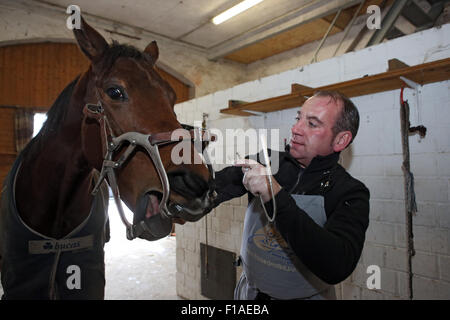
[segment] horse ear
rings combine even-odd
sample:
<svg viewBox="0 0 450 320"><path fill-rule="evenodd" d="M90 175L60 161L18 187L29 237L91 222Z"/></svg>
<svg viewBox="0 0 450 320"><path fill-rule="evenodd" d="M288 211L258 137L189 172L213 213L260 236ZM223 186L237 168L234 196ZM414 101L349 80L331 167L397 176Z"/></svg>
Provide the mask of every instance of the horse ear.
<svg viewBox="0 0 450 320"><path fill-rule="evenodd" d="M159 55L159 50L156 41L152 41L145 49L144 52L150 55L152 59L152 60L154 64L157 60Z"/></svg>
<svg viewBox="0 0 450 320"><path fill-rule="evenodd" d="M94 63L99 61L99 60L108 47L108 44L101 34L85 22L85 21L81 16L81 21L79 29L74 28L73 31L78 44L83 53Z"/></svg>

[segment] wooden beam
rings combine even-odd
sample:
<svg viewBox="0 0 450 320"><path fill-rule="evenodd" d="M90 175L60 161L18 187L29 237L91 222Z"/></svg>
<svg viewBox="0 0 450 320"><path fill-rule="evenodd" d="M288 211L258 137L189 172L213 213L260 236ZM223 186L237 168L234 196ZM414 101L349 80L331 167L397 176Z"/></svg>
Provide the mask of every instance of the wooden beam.
<svg viewBox="0 0 450 320"><path fill-rule="evenodd" d="M321 39L327 30L330 24L324 20L318 19L313 21L306 23L286 31L253 44L226 55L224 58L241 63L247 64L262 59L269 57L282 52L296 48L308 43ZM338 28L332 28L329 35L332 35L340 31Z"/></svg>
<svg viewBox="0 0 450 320"><path fill-rule="evenodd" d="M319 88L316 90L336 90L350 97L360 96L364 95L393 90L400 89L404 84L400 77L401 76L405 77L421 85L434 82L444 81L450 79L450 58L397 70L389 71L384 73L344 82Z"/></svg>
<svg viewBox="0 0 450 320"><path fill-rule="evenodd" d="M392 71L400 69L407 68L410 66L401 61L397 59L390 59L388 62L388 71Z"/></svg>
<svg viewBox="0 0 450 320"><path fill-rule="evenodd" d="M308 87L297 83L293 83L292 85L291 83L291 93L292 93L308 90L314 90L310 87Z"/></svg>
<svg viewBox="0 0 450 320"><path fill-rule="evenodd" d="M227 108L229 109L221 109L220 112L225 114L229 114L239 116L250 116L254 115L254 114L237 109Z"/></svg>
<svg viewBox="0 0 450 320"><path fill-rule="evenodd" d="M324 90L340 92L348 97L353 97L393 90L400 89L405 83L399 78L402 76L415 82L421 85L429 83L444 81L450 79L450 58L445 59L423 64L410 67L404 67L375 75L324 86L315 89L304 86L293 84L293 93L285 95L245 104L233 108L223 109L219 112L228 114L243 115L237 113L243 110L249 110L263 112L271 112L301 106L306 99L305 98L313 95L315 91Z"/></svg>
<svg viewBox="0 0 450 320"><path fill-rule="evenodd" d="M344 10L343 10L335 23L335 27L342 31L346 28L349 22L351 21L353 13L352 11L353 7L352 7ZM322 20L326 21L329 25L332 22L336 14L337 13L332 14L322 18Z"/></svg>
<svg viewBox="0 0 450 320"><path fill-rule="evenodd" d="M289 30L298 26L312 21L333 13L341 8L345 9L359 3L360 0L335 0L331 1L320 0L316 1L313 1L276 19L258 26L258 27L245 32L239 36L223 42L213 47L209 48L208 59L212 60L216 60L236 51L256 43L285 31Z"/></svg>
<svg viewBox="0 0 450 320"><path fill-rule="evenodd" d="M231 108L238 107L236 106L242 105L248 103L248 102L240 100L229 100L228 103L228 107Z"/></svg>
<svg viewBox="0 0 450 320"><path fill-rule="evenodd" d="M236 107L225 109L220 110L221 114L222 113L237 115L243 115L238 113L246 112L242 110L256 111L261 112L271 112L296 107L300 107L306 99L303 95L301 91L277 97L267 99L260 101L244 104Z"/></svg>
<svg viewBox="0 0 450 320"><path fill-rule="evenodd" d="M18 154L19 153L15 152L1 151L0 154L0 166L5 164L5 160L6 160L8 165L9 165L11 161L14 161Z"/></svg>

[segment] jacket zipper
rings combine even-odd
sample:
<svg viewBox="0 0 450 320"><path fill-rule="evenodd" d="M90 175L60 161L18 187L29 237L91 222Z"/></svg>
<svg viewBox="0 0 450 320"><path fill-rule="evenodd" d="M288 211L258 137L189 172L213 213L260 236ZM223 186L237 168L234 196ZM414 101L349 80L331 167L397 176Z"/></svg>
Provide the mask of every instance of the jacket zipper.
<svg viewBox="0 0 450 320"><path fill-rule="evenodd" d="M306 168L302 173L301 171L298 175L297 180L295 184L291 189L289 192L289 194L293 194L291 193L296 189L299 184L302 174L304 174L304 172L305 170L306 172Z"/></svg>

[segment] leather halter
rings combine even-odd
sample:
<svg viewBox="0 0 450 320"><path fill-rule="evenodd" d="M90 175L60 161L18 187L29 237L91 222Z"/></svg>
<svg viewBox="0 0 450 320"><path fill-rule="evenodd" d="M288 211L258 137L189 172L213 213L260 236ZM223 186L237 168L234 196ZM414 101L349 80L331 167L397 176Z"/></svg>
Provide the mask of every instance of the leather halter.
<svg viewBox="0 0 450 320"><path fill-rule="evenodd" d="M114 170L119 169L130 156L137 146L144 148L150 157L156 168L162 185L163 195L159 207L161 215L167 219L175 217L169 210L167 206L170 190L169 180L161 159L158 146L170 144L185 140L194 141L198 139L204 142L215 141L215 136L210 134L209 131L202 129L197 129L186 130L182 128L172 131L158 133L144 134L136 132L128 132L116 137L114 137L103 107L99 100L98 104L86 104L82 111L87 118L95 119L100 125L102 145L104 152L104 158L99 178L92 192L95 195L104 179L107 178L110 186L122 221L126 227L126 231L127 239L132 240L148 230L147 226L143 220L136 224L131 224L126 217L120 199L120 195L116 177ZM112 160L114 153L122 144L128 142L129 144L126 150L117 161ZM213 179L214 179L214 172L210 163L208 163L208 168ZM183 135L173 135L178 130L182 130Z"/></svg>

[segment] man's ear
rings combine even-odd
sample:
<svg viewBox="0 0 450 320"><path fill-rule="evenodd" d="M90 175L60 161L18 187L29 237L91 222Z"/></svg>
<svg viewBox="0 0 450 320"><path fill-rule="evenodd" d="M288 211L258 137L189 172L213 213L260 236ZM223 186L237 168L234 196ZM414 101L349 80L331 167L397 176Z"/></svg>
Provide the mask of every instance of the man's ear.
<svg viewBox="0 0 450 320"><path fill-rule="evenodd" d="M85 20L81 17L81 21L79 29L74 28L73 31L76 39L79 46L82 51L90 61L94 64L99 61L108 47L108 44L101 34L85 22Z"/></svg>
<svg viewBox="0 0 450 320"><path fill-rule="evenodd" d="M333 145L333 149L335 152L339 152L343 150L349 145L352 140L352 133L349 131L342 131L338 133L334 139Z"/></svg>

